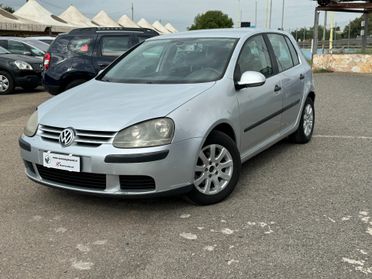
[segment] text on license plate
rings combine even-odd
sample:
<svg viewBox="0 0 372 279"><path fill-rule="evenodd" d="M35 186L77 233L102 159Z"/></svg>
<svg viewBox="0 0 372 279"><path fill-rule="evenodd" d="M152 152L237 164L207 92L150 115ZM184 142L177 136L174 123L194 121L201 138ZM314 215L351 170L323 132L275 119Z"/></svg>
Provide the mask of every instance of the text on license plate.
<svg viewBox="0 0 372 279"><path fill-rule="evenodd" d="M43 154L43 166L49 168L53 168L61 170L69 171L74 172L80 172L80 157L69 155L64 155L45 152Z"/></svg>

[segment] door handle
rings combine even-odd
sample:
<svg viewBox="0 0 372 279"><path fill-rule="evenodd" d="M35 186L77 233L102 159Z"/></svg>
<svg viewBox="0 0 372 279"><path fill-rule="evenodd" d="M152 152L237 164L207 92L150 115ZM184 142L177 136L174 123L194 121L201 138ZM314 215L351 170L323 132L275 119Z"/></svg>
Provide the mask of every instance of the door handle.
<svg viewBox="0 0 372 279"><path fill-rule="evenodd" d="M300 74L300 80L306 79L304 78L306 77L302 74Z"/></svg>
<svg viewBox="0 0 372 279"><path fill-rule="evenodd" d="M274 91L274 92L278 92L281 91L282 88L278 85L276 85Z"/></svg>

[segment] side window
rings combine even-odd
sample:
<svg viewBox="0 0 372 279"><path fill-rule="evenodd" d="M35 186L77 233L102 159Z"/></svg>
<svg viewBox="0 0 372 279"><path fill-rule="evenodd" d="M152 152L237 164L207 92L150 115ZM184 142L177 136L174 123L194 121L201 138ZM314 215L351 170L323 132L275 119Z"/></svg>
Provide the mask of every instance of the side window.
<svg viewBox="0 0 372 279"><path fill-rule="evenodd" d="M288 37L285 37L286 41L291 53L292 58L294 65L295 66L299 64L300 63L299 61L298 54L294 46Z"/></svg>
<svg viewBox="0 0 372 279"><path fill-rule="evenodd" d="M239 79L244 72L249 71L254 71L262 73L265 77L269 77L273 75L273 69L268 49L264 40L262 36L258 35L251 38L247 41L243 47L237 63L235 74L235 79Z"/></svg>
<svg viewBox="0 0 372 279"><path fill-rule="evenodd" d="M132 45L131 46L131 41L129 36L105 36L101 38L101 52L102 56L119 56L128 50Z"/></svg>
<svg viewBox="0 0 372 279"><path fill-rule="evenodd" d="M275 54L279 69L280 72L287 70L292 67L294 66L292 59L292 57L290 51L286 42L284 36L283 36L279 34L269 34L267 35L273 48Z"/></svg>
<svg viewBox="0 0 372 279"><path fill-rule="evenodd" d="M89 37L86 37L76 36L72 38L71 39L68 45L68 50L74 53L81 55L91 55L93 47L93 39Z"/></svg>
<svg viewBox="0 0 372 279"><path fill-rule="evenodd" d="M21 54L30 53L31 56L31 54L30 49L26 47L26 45L20 42L16 41L9 40L8 43L8 50L12 53L17 54Z"/></svg>

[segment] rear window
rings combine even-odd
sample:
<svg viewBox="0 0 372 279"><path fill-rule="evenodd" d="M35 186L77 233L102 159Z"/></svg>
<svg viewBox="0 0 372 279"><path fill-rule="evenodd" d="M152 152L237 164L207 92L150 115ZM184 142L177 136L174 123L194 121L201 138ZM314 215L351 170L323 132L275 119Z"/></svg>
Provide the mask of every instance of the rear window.
<svg viewBox="0 0 372 279"><path fill-rule="evenodd" d="M50 47L50 52L52 53L65 54L69 52L74 53L78 55L91 55L93 51L94 41L93 42L94 37L92 35L91 37L87 36L77 36L63 35L59 35L53 42Z"/></svg>
<svg viewBox="0 0 372 279"><path fill-rule="evenodd" d="M75 36L70 41L68 47L69 51L81 55L91 55L91 54L93 50L93 39L89 37Z"/></svg>

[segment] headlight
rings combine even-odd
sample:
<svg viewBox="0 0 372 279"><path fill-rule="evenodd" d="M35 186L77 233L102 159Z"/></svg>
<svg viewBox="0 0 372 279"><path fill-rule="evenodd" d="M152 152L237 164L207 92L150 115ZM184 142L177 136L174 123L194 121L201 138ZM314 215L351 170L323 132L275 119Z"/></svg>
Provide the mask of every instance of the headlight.
<svg viewBox="0 0 372 279"><path fill-rule="evenodd" d="M29 137L30 137L34 136L37 130L38 126L38 114L36 110L31 116L28 121L25 128L24 129L24 134Z"/></svg>
<svg viewBox="0 0 372 279"><path fill-rule="evenodd" d="M26 62L17 60L17 61L14 62L14 64L18 69L23 70L33 70L32 66Z"/></svg>
<svg viewBox="0 0 372 279"><path fill-rule="evenodd" d="M113 145L118 148L132 148L151 147L163 145L170 144L172 140L174 132L174 123L171 119L167 118L159 118L136 124L119 132L116 136L113 142Z"/></svg>

